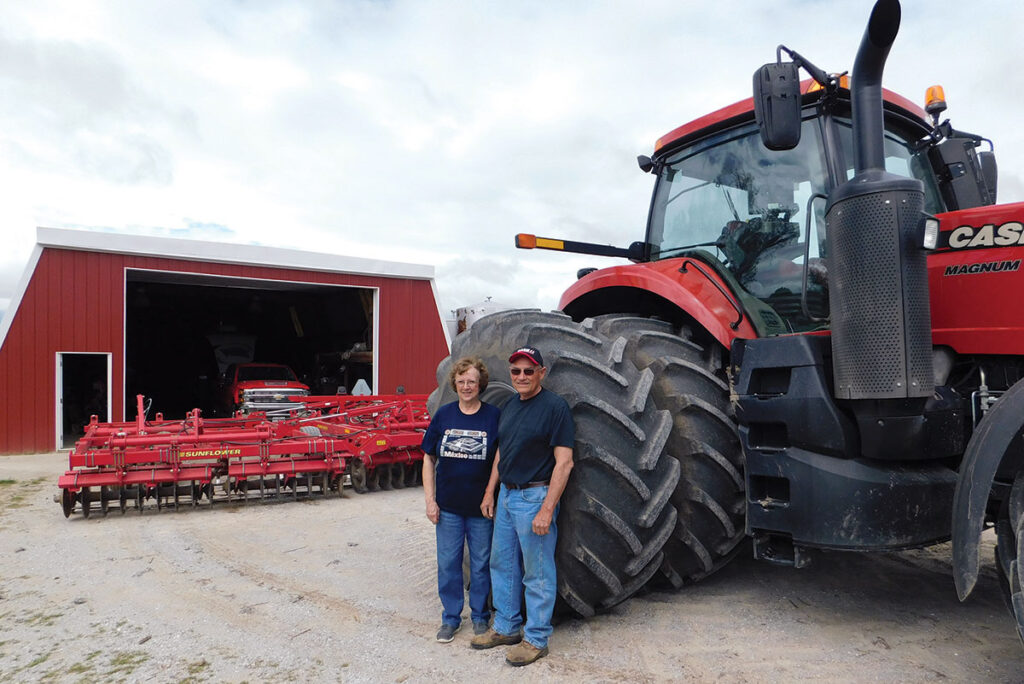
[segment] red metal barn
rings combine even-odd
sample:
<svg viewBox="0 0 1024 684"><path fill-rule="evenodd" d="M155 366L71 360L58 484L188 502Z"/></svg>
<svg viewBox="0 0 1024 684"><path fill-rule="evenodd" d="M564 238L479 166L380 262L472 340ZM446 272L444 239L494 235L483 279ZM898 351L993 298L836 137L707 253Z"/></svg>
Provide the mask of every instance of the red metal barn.
<svg viewBox="0 0 1024 684"><path fill-rule="evenodd" d="M288 364L317 395L345 392L365 383L372 393L429 393L435 386L434 372L438 361L448 354L449 342L442 318L431 266L266 247L39 228L35 248L8 311L0 322L0 453L44 452L72 445L90 415L117 421L134 418L135 394L153 398L150 417L159 412L172 419L197 406L208 416L223 412L223 377L231 363L252 361Z"/></svg>

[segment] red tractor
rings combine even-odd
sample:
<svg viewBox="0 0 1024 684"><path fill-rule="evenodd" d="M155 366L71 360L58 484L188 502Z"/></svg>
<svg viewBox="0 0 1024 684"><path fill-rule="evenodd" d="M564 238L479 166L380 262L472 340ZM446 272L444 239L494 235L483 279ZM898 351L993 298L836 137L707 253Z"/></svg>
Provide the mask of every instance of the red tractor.
<svg viewBox="0 0 1024 684"><path fill-rule="evenodd" d="M1011 293L1024 291L1024 203L996 206L996 164L989 142L938 120L946 106L936 88L925 110L880 86L883 67L901 20L898 0L879 0L873 10L849 80L820 70L795 51L780 46L777 60L754 73L754 96L677 128L657 141L653 156L638 159L656 181L645 238L624 248L519 235L517 246L629 258L632 264L584 270L560 300L560 313L513 310L485 317L455 339L451 358L440 364L434 403L452 398L443 383L452 359L474 354L502 370L510 349L529 342L550 358L547 385L570 401L577 426L576 465L563 499L557 557L560 597L583 616L617 604L649 582L679 586L698 580L726 564L749 536L757 559L800 567L819 549L869 551L907 549L953 540L955 585L963 600L978 577L980 538L985 527L996 526L998 570L1023 639L1024 607L1020 581L1024 552L1024 310ZM499 404L514 394L509 384L492 381L484 399ZM800 67L812 77L800 83Z"/></svg>

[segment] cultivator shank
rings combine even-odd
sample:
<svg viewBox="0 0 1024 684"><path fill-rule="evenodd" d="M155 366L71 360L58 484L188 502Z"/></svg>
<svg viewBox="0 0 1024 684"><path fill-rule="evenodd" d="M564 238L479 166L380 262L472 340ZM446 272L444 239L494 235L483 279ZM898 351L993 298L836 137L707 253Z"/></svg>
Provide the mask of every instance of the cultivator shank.
<svg viewBox="0 0 1024 684"><path fill-rule="evenodd" d="M99 423L95 415L69 456L69 470L59 478L59 501L67 518L77 507L85 518L98 508L105 516L112 504L124 513L130 504L142 513L147 501L154 501L157 508L215 502L307 497L335 493L341 497L347 474L356 492L418 484L423 455L419 445L429 421L424 395L300 397L303 407L282 420L271 421L262 413L218 419L203 419L197 408L180 421L166 420L158 413L154 421L146 421L142 395L137 396L138 416L134 422Z"/></svg>

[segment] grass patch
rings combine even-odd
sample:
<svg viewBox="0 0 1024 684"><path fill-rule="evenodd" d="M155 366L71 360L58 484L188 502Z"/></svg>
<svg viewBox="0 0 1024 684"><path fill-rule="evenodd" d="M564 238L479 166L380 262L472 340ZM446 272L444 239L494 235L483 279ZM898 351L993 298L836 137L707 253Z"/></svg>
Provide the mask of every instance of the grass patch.
<svg viewBox="0 0 1024 684"><path fill-rule="evenodd" d="M205 659L200 660L187 663L186 667L188 674L188 676L181 680L178 684L192 684L201 681L199 677L209 670L211 664Z"/></svg>
<svg viewBox="0 0 1024 684"><path fill-rule="evenodd" d="M36 613L27 620L27 624L31 626L51 626L64 614L60 613L50 614L40 613Z"/></svg>
<svg viewBox="0 0 1024 684"><path fill-rule="evenodd" d="M26 500L28 495L36 493L42 485L49 482L49 478L43 477L38 477L33 479L25 481L20 481L10 478L4 479L0 479L0 488L9 488L4 490L9 497L5 503L4 508L22 508L27 506ZM13 487L18 484L18 489Z"/></svg>
<svg viewBox="0 0 1024 684"><path fill-rule="evenodd" d="M109 664L111 669L107 671L106 675L122 674L127 675L133 672L151 657L143 651L124 651L116 654Z"/></svg>
<svg viewBox="0 0 1024 684"><path fill-rule="evenodd" d="M69 667L67 672L71 674L84 674L92 672L95 668L91 665L86 663L76 663Z"/></svg>
<svg viewBox="0 0 1024 684"><path fill-rule="evenodd" d="M265 667L278 668L279 664L275 661L264 660L261 658L257 658L254 662L254 666L259 668Z"/></svg>
<svg viewBox="0 0 1024 684"><path fill-rule="evenodd" d="M45 672L39 680L41 682L60 682L65 681L65 672L58 666Z"/></svg>
<svg viewBox="0 0 1024 684"><path fill-rule="evenodd" d="M194 675L198 674L202 672L210 667L210 663L204 659L187 664L189 665L187 667L189 675Z"/></svg>
<svg viewBox="0 0 1024 684"><path fill-rule="evenodd" d="M204 659L187 663L187 668L188 676L178 682L178 684L196 684L200 681L199 677L211 667L210 663Z"/></svg>
<svg viewBox="0 0 1024 684"><path fill-rule="evenodd" d="M39 665L43 663L48 659L51 654L49 653L38 656L29 663L26 667L26 669L30 669Z"/></svg>

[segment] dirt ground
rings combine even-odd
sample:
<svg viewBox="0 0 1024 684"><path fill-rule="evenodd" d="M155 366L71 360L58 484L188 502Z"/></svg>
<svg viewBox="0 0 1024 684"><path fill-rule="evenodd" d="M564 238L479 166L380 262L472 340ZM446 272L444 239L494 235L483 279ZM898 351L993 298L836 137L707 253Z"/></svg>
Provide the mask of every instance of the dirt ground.
<svg viewBox="0 0 1024 684"><path fill-rule="evenodd" d="M433 529L423 513L421 488L288 503L157 511L66 519L53 499L65 455L0 456L0 681L190 681L342 681L346 682L525 681L652 682L674 680L743 682L796 681L1024 681L1024 651L1003 603L992 561L992 539L987 537L980 585L967 603L958 603L950 573L949 546L895 554L822 554L808 569L796 570L765 565L744 557L702 583L678 593L647 593L597 618L559 623L550 642L551 655L526 669L506 666L501 648L480 652L469 649L470 629L445 646L434 641L440 610L436 594Z"/></svg>

